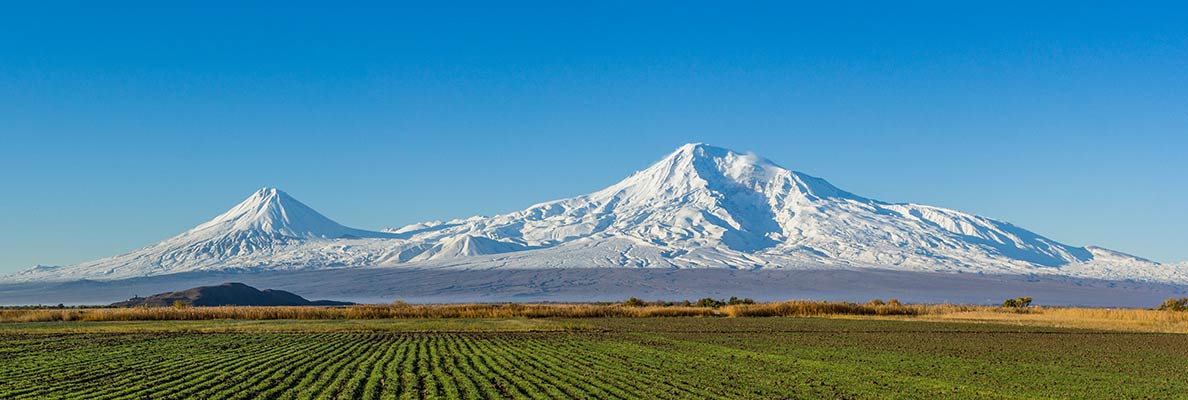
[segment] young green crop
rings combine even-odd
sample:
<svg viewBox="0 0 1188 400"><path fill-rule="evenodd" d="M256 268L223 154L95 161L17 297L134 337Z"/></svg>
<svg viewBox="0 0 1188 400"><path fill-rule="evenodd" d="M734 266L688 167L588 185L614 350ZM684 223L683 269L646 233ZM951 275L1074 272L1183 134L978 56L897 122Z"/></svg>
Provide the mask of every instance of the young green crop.
<svg viewBox="0 0 1188 400"><path fill-rule="evenodd" d="M892 321L772 318L662 318L556 321L560 324L592 324L594 329L573 331L459 332L121 333L0 333L0 398L29 399L56 398L121 399L154 398L282 399L561 398L637 399L746 398L1005 398L1065 397L1071 394L1085 398L1176 397L1188 392L1188 335L1088 331L996 325Z"/></svg>

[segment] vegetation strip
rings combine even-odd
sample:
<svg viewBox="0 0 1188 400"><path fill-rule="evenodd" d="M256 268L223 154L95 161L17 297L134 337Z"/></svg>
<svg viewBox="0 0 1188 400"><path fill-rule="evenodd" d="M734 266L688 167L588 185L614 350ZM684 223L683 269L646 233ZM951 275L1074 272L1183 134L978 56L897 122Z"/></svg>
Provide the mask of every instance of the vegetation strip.
<svg viewBox="0 0 1188 400"><path fill-rule="evenodd" d="M564 398L651 399L738 398L882 398L899 396L905 398L1052 398L1074 393L1083 398L1174 398L1188 392L1188 336L1172 334L1129 334L997 325L879 320L780 318L613 318L554 322L590 324L593 329L543 332L480 332L466 326L449 333L374 332L330 333L141 333L0 334L0 382L0 398L27 399L85 398L108 399L165 398L283 399ZM497 320L475 320L460 324L487 327L501 326Z"/></svg>

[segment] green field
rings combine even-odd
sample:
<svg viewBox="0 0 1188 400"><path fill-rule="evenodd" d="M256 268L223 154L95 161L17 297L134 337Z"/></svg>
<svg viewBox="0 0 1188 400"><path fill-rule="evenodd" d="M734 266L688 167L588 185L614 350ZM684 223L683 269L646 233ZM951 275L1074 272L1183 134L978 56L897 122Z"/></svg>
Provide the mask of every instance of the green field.
<svg viewBox="0 0 1188 400"><path fill-rule="evenodd" d="M401 399L426 398L908 398L1188 398L1188 335L1089 331L999 325L850 319L783 318L642 318L634 319L531 320L237 321L40 323L0 324L0 398L268 398L291 399L324 398Z"/></svg>

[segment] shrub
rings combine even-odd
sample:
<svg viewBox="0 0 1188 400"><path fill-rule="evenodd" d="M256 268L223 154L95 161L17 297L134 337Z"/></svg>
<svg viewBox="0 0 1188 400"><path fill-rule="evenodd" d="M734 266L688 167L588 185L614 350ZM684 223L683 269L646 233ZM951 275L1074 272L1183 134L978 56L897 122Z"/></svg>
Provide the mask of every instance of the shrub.
<svg viewBox="0 0 1188 400"><path fill-rule="evenodd" d="M180 300L176 300L172 303L172 307L175 309L183 309L188 307L189 305L184 302L185 301Z"/></svg>
<svg viewBox="0 0 1188 400"><path fill-rule="evenodd" d="M1010 299L1003 301L1002 307L1011 308L1025 308L1030 307L1032 301L1032 297L1020 297L1018 298Z"/></svg>
<svg viewBox="0 0 1188 400"><path fill-rule="evenodd" d="M698 307L717 308L724 306L726 302L706 297L708 298L703 298L698 300L694 305Z"/></svg>
<svg viewBox="0 0 1188 400"><path fill-rule="evenodd" d="M1169 311L1188 311L1188 298L1169 298L1162 303L1156 310Z"/></svg>
<svg viewBox="0 0 1188 400"><path fill-rule="evenodd" d="M631 297L623 303L624 306L629 307L643 307L647 305L647 303L640 299L635 297Z"/></svg>

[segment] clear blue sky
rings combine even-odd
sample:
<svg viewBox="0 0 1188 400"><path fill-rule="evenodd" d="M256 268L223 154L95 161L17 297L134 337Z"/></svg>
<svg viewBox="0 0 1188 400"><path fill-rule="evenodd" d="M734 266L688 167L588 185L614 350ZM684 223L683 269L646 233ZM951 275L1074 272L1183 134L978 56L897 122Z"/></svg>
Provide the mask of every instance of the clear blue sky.
<svg viewBox="0 0 1188 400"><path fill-rule="evenodd" d="M1071 245L1095 244L1163 261L1188 261L1188 10L1174 2L1085 6L1076 2L989 2L973 6L948 2L741 2L602 2L582 7L513 2L500 9L468 4L437 8L321 8L286 2L293 8L167 7L98 8L50 1L6 6L0 25L0 273L40 264L66 264L122 253L170 237L220 213L262 186L277 186L343 224L373 229L427 220L494 214L602 188L653 162L685 142L700 141L766 156L784 166L822 177L847 190L879 199L945 206L1009 221Z"/></svg>

